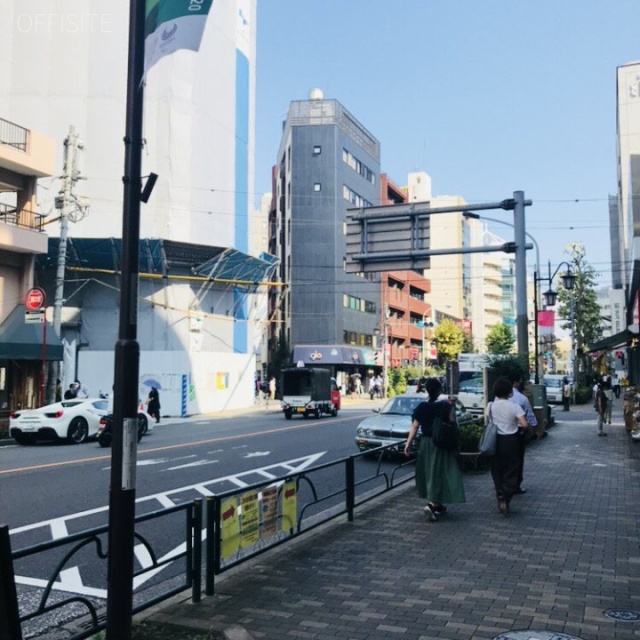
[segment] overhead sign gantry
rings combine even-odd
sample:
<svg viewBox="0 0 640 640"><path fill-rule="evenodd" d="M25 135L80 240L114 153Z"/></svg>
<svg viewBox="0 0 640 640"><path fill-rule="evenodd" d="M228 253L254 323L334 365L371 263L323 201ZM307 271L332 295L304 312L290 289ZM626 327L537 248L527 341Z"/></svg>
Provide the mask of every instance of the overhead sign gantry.
<svg viewBox="0 0 640 640"><path fill-rule="evenodd" d="M503 252L515 254L516 306L517 343L519 352L528 358L528 328L526 276L526 249L532 248L532 244L526 245L524 208L533 202L524 199L524 191L515 191L512 198L492 203L432 208L429 202L409 203L353 209L347 210L345 272L350 273L429 269L430 256L486 252ZM431 250L430 245L430 216L445 213L477 211L493 209L512 210L514 214L514 241L498 245Z"/></svg>

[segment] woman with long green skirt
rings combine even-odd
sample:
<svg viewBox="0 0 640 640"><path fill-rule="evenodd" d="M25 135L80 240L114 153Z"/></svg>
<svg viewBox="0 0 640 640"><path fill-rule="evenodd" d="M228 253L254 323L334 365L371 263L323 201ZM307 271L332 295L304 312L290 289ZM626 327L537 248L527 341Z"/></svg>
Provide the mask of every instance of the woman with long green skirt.
<svg viewBox="0 0 640 640"><path fill-rule="evenodd" d="M438 400L443 388L438 378L429 378L426 382L428 401L420 403L414 411L410 430L404 450L406 456L410 455L412 442L420 429L422 437L418 449L415 480L419 496L427 501L427 505L424 509L430 520L435 522L448 511L445 503L462 503L466 502L462 475L454 452L435 445L432 439L431 428L435 418L439 416L445 421L456 422L455 407L447 400Z"/></svg>

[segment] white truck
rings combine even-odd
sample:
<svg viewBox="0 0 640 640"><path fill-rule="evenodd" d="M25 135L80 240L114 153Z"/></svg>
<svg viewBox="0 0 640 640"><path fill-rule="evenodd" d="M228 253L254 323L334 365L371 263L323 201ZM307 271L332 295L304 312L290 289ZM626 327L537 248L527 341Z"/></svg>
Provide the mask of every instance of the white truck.
<svg viewBox="0 0 640 640"><path fill-rule="evenodd" d="M456 395L470 413L475 416L482 416L486 405L484 384L484 369L488 366L487 356L483 354L461 353L458 357L458 370L459 374L458 387L459 391Z"/></svg>

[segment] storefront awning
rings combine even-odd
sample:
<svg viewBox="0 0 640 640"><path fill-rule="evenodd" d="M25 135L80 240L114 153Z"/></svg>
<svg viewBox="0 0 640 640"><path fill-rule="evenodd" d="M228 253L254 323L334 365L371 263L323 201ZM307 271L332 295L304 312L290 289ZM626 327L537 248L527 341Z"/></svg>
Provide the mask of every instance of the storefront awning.
<svg viewBox="0 0 640 640"><path fill-rule="evenodd" d="M0 360L41 360L43 356L43 327L41 323L31 324L25 323L26 310L25 305L17 305L0 326ZM46 332L46 339L45 360L50 361L58 361L63 359L63 347L52 327L48 324Z"/></svg>
<svg viewBox="0 0 640 640"><path fill-rule="evenodd" d="M302 362L308 365L330 365L375 366L374 349L363 347L350 347L342 345L295 345L293 352L293 363Z"/></svg>
<svg viewBox="0 0 640 640"><path fill-rule="evenodd" d="M620 347L629 345L634 338L639 338L638 334L633 332L626 328L625 330L616 334L607 337L597 342L587 346L585 350L588 353L612 350Z"/></svg>

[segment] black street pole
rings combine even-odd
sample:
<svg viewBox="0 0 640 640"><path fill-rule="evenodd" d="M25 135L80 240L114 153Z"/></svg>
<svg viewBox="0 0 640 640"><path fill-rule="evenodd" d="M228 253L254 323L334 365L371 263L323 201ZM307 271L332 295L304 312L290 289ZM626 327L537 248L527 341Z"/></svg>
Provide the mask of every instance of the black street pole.
<svg viewBox="0 0 640 640"><path fill-rule="evenodd" d="M139 346L137 340L137 313L139 254L143 97L145 0L130 0L130 12L125 149L121 271L122 275L118 340L115 347L114 392L114 412L109 513L108 574L106 636L108 640L130 640L132 627L136 453L137 445L137 414L139 359Z"/></svg>
<svg viewBox="0 0 640 640"><path fill-rule="evenodd" d="M538 333L538 297L537 293L538 281L538 276L537 271L534 271L534 353L535 375L534 380L535 384L539 384L539 351L538 342L539 338Z"/></svg>

